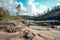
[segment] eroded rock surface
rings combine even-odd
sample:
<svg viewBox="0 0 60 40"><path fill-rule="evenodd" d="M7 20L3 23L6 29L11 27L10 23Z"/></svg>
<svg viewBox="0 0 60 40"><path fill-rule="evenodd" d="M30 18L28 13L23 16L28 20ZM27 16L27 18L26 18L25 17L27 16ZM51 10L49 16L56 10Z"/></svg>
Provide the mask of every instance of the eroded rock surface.
<svg viewBox="0 0 60 40"><path fill-rule="evenodd" d="M16 32L11 32L11 33L3 31L4 32L0 31L0 40L60 40L60 31L56 30L48 30L50 31L46 30L45 31L41 30L36 30L25 26L23 23L19 22L19 24L14 27L13 26L13 31L14 31Z"/></svg>

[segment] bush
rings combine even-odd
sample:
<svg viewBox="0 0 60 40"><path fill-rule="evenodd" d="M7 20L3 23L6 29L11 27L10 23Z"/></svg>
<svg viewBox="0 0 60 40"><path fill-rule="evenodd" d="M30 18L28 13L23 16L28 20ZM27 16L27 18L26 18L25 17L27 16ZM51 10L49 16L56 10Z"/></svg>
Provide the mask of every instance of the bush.
<svg viewBox="0 0 60 40"><path fill-rule="evenodd" d="M14 32L12 27L9 25L6 26L6 31L9 32Z"/></svg>

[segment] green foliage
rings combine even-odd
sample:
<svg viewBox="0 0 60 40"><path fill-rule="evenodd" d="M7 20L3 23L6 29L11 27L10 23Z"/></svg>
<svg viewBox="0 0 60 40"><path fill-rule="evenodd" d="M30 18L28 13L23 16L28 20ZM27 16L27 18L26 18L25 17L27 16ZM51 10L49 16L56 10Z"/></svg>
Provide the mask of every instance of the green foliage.
<svg viewBox="0 0 60 40"><path fill-rule="evenodd" d="M9 25L6 26L6 31L9 32L14 32L12 27Z"/></svg>
<svg viewBox="0 0 60 40"><path fill-rule="evenodd" d="M7 10L1 7L0 8L0 20L22 20L23 18L19 15L14 15L16 16L12 15L14 16L10 15L10 12Z"/></svg>
<svg viewBox="0 0 60 40"><path fill-rule="evenodd" d="M4 10L1 6L0 9L0 20L10 19L10 14L8 10Z"/></svg>
<svg viewBox="0 0 60 40"><path fill-rule="evenodd" d="M49 28L49 26L41 26L44 28Z"/></svg>
<svg viewBox="0 0 60 40"><path fill-rule="evenodd" d="M14 20L21 20L23 18L19 15L16 15L14 18Z"/></svg>
<svg viewBox="0 0 60 40"><path fill-rule="evenodd" d="M48 23L42 23L44 24L48 26Z"/></svg>

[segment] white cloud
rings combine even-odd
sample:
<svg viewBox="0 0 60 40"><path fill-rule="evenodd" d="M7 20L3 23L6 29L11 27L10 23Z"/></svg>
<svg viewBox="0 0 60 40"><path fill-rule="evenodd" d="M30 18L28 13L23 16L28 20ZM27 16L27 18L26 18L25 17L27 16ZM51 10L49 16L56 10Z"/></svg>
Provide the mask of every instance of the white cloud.
<svg viewBox="0 0 60 40"><path fill-rule="evenodd" d="M39 8L47 9L46 8L46 6L44 5L40 5Z"/></svg>
<svg viewBox="0 0 60 40"><path fill-rule="evenodd" d="M9 12L13 13L12 14L16 12L17 11L13 11L16 10L17 2L13 0L0 0L0 7L1 7L5 8L9 10Z"/></svg>
<svg viewBox="0 0 60 40"><path fill-rule="evenodd" d="M55 6L60 6L60 0L57 0L55 4Z"/></svg>
<svg viewBox="0 0 60 40"><path fill-rule="evenodd" d="M20 14L23 15L28 15L28 13L22 13L24 14Z"/></svg>
<svg viewBox="0 0 60 40"><path fill-rule="evenodd" d="M21 11L26 11L28 10L24 7L22 2L20 2L21 7Z"/></svg>
<svg viewBox="0 0 60 40"><path fill-rule="evenodd" d="M40 5L39 7L42 14L45 10L47 10L47 7L44 5Z"/></svg>
<svg viewBox="0 0 60 40"><path fill-rule="evenodd" d="M30 15L33 15L33 13L36 15L37 10L35 2L35 0L28 0L27 5L28 3L29 10L28 8Z"/></svg>
<svg viewBox="0 0 60 40"><path fill-rule="evenodd" d="M4 7L4 8L8 9L11 14L16 14L17 11L16 8L18 4L21 4L21 11L25 12L26 11L28 10L23 6L23 3L19 2L21 3L19 3L14 0L0 0L0 7Z"/></svg>
<svg viewBox="0 0 60 40"><path fill-rule="evenodd" d="M35 0L28 0L27 4L29 5L33 5L33 2L35 2Z"/></svg>
<svg viewBox="0 0 60 40"><path fill-rule="evenodd" d="M60 6L60 3L56 3L56 6Z"/></svg>
<svg viewBox="0 0 60 40"><path fill-rule="evenodd" d="M47 7L46 6L39 3L34 0L28 0L27 2L28 8L24 7L23 3L21 1L20 3L16 2L15 0L0 0L0 7L3 7L7 9L13 14L14 12L14 15L17 11L16 8L18 4L22 5L21 6L21 12L20 13L24 15L33 15L34 12L34 15L38 15L36 14L38 13L42 14L44 11L44 9L45 11ZM37 6L38 6L38 7L37 8Z"/></svg>
<svg viewBox="0 0 60 40"><path fill-rule="evenodd" d="M39 3L37 2L34 4L39 5Z"/></svg>
<svg viewBox="0 0 60 40"><path fill-rule="evenodd" d="M28 0L27 5L28 3L29 9L28 8L30 15L33 15L34 12L34 15L37 15L37 13L41 14L48 8L44 5L40 4L34 0ZM38 5L38 9L37 7Z"/></svg>

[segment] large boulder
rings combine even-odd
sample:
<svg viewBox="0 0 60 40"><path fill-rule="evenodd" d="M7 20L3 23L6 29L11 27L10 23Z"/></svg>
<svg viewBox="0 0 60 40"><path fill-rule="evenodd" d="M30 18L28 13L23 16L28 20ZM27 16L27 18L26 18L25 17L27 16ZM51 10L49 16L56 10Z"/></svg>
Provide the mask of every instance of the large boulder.
<svg viewBox="0 0 60 40"><path fill-rule="evenodd" d="M18 37L18 40L21 36L23 39L24 34L21 32L23 32L22 29L24 29L26 27L22 22L14 20L15 21L12 20L8 20L10 21L2 21L1 20L0 25L3 25L1 27L4 25L4 26L5 27L1 28L2 29L4 28L5 29L7 29L2 32L0 32L0 40L7 40L16 39L17 40ZM6 32L6 30L11 31L13 32ZM7 27L5 26L8 25ZM10 25L15 25L13 26Z"/></svg>

